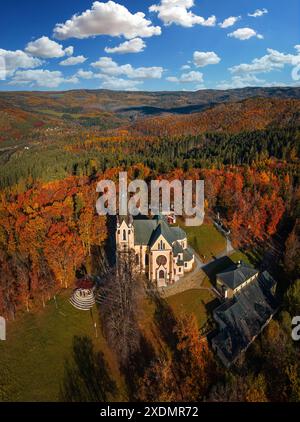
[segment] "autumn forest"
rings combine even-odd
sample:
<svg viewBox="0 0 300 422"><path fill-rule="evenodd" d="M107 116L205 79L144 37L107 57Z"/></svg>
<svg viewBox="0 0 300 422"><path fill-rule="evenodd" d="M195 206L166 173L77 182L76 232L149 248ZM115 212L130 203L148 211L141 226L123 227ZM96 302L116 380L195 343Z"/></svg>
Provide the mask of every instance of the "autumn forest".
<svg viewBox="0 0 300 422"><path fill-rule="evenodd" d="M193 94L156 94L155 98L142 93L109 93L105 91L72 91L64 93L0 93L0 313L13 325L26 314L44 312L48 302L63 291L72 291L79 280L88 275L104 280L109 288L102 292L103 305L99 305L102 333L115 363L105 362L106 357L98 356L88 339L84 345L81 338L74 338L73 353L81 347L88 348L102 379L107 378L106 386L100 385L92 378L93 392L87 390L81 378L82 396L74 397L71 388L71 376L67 369L61 387L60 400L73 401L137 400L142 401L300 401L300 345L293 342L290 335L291 319L300 309L300 89L296 88L280 92L275 89L229 91L226 99L209 97L209 92ZM253 265L266 270L276 277L281 306L279 312L260 338L248 349L245 363L232 370L225 370L213 355L208 342L198 343L199 328L193 314L173 315L166 302L153 292L145 299L141 286L134 292L120 280L114 268L113 221L97 215L95 205L97 199L96 184L101 179L118 180L118 173L127 170L130 179L140 178L148 181L158 178L205 181L205 208L207 223L219 215L230 233L233 247L252 259ZM118 311L108 299L114 282L126 287L132 303L139 310L146 299L154 315L152 323L142 324L132 307L122 311L131 318L126 329L140 334L128 345L124 337L121 349L112 326L111 315ZM116 366L113 378L103 370L105 365ZM135 358L143 350L144 361ZM137 285L143 285L143 280L136 280Z"/></svg>

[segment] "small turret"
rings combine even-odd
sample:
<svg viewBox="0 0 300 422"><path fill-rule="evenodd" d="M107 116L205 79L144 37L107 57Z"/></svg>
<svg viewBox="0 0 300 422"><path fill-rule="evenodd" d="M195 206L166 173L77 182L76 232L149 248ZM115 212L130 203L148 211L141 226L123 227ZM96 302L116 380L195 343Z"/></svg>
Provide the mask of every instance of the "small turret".
<svg viewBox="0 0 300 422"><path fill-rule="evenodd" d="M117 221L116 242L117 248L121 250L132 249L134 246L134 229L133 220L132 216L128 217L120 216L119 215Z"/></svg>

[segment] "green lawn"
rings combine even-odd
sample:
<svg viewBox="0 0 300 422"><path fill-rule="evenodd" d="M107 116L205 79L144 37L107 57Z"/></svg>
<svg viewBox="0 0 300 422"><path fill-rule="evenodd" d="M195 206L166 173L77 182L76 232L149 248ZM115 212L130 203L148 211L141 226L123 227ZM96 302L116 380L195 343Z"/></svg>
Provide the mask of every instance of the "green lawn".
<svg viewBox="0 0 300 422"><path fill-rule="evenodd" d="M213 257L218 255L224 251L226 247L226 243L225 239L215 227L213 224L209 224L205 223L203 225L194 227L186 227L182 221L178 219L178 223L183 229L187 233L188 241L189 245L195 250L203 261L206 262L210 261Z"/></svg>
<svg viewBox="0 0 300 422"><path fill-rule="evenodd" d="M251 259L250 261L249 256L244 253L240 251L235 251L230 257L230 259L236 263L239 261L242 261L247 264L251 265Z"/></svg>
<svg viewBox="0 0 300 422"><path fill-rule="evenodd" d="M14 322L8 323L7 332L7 341L0 343L0 401L58 401L59 387L63 378L65 358L70 356L72 343L74 335L83 335L92 337L96 351L100 349L104 352L113 373L117 377L115 365L111 358L106 345L101 335L96 340L90 312L78 311L68 303L69 292L64 292L58 299L58 310L52 300L47 304L46 309L35 313L25 314L20 317ZM96 318L96 308L93 314Z"/></svg>
<svg viewBox="0 0 300 422"><path fill-rule="evenodd" d="M207 275L204 280L203 287L210 287L212 283L214 286L215 282L216 274L220 273L224 271L234 263L241 261L249 265L254 265L254 258L251 252L244 253L240 251L234 251L229 257L225 256L210 263L206 266L204 270Z"/></svg>
<svg viewBox="0 0 300 422"><path fill-rule="evenodd" d="M170 297L166 298L167 301L174 311L175 315L179 316L183 313L191 314L192 312L196 316L200 329L204 330L207 325L208 320L210 319L212 310L217 303L215 301L215 297L210 291L206 290L193 289L175 295Z"/></svg>
<svg viewBox="0 0 300 422"><path fill-rule="evenodd" d="M64 376L65 364L65 359L71 356L73 336L87 336L92 339L95 349L103 352L108 365L111 376L117 383L119 387L119 397L114 398L119 401L124 397L124 387L115 361L102 336L100 326L97 330L100 338L96 339L90 312L77 311L69 303L70 291L65 291L57 298L58 310L53 300L47 303L46 308L32 313L19 315L16 321L7 323L7 341L0 343L0 401L57 401L59 397L59 390ZM195 314L202 331L206 331L211 321L211 310L215 305L213 295L207 290L190 290L168 298L167 301L177 317L183 312ZM148 302L140 316L140 323L148 336L153 325L154 306ZM94 307L93 315L96 320L97 311Z"/></svg>
<svg viewBox="0 0 300 422"><path fill-rule="evenodd" d="M233 253L230 257L234 262L242 261L247 264L251 265L255 267L258 267L262 260L262 255L261 251L251 249L244 252L240 251L237 251Z"/></svg>

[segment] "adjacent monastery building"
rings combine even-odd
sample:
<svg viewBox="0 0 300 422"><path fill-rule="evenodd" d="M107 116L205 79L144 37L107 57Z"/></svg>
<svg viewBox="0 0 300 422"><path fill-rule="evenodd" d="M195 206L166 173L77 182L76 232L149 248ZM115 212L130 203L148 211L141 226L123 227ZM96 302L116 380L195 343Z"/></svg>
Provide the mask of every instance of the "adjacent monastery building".
<svg viewBox="0 0 300 422"><path fill-rule="evenodd" d="M170 226L165 217L159 216L150 219L146 217L134 218L125 218L119 217L117 225L116 240L117 250L120 252L131 250L135 251L136 263L142 272L146 274L149 280L157 284L158 287L164 287L177 281L186 273L192 270L195 258L193 252L188 246L186 233L179 226Z"/></svg>
<svg viewBox="0 0 300 422"><path fill-rule="evenodd" d="M223 303L213 311L214 318L219 327L218 333L212 338L212 346L225 366L229 368L250 345L268 324L277 310L279 304L275 294L276 286L276 282L267 271L261 272L241 262L239 262L216 276L217 288L223 299Z"/></svg>

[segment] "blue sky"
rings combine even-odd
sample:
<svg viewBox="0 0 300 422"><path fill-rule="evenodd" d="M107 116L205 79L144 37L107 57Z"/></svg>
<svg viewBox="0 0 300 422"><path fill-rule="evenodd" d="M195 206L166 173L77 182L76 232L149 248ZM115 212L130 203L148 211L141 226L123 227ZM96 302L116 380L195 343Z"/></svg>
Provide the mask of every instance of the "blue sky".
<svg viewBox="0 0 300 422"><path fill-rule="evenodd" d="M86 88L101 88L127 90L183 90L240 88L246 86L300 86L300 0L290 0L286 3L278 0L142 0L93 1L89 0L28 0L24 2L11 0L3 2L0 20L0 90L60 90Z"/></svg>

